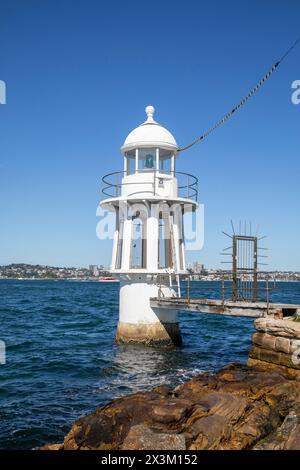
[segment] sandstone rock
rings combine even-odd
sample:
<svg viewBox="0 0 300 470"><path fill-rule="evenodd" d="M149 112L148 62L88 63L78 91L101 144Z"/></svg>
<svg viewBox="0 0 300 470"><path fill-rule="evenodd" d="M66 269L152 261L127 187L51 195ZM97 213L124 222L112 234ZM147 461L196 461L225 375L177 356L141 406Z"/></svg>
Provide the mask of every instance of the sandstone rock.
<svg viewBox="0 0 300 470"><path fill-rule="evenodd" d="M262 347L266 349L276 349L275 345L276 341L277 338L272 335L268 334L265 334L263 338Z"/></svg>
<svg viewBox="0 0 300 470"><path fill-rule="evenodd" d="M262 346L263 342L263 338L265 335L265 333L261 332L255 332L252 336L252 343L258 346Z"/></svg>
<svg viewBox="0 0 300 470"><path fill-rule="evenodd" d="M261 442L254 446L254 450L300 450L300 410L298 406L297 409L289 412L285 418L282 424L272 433L268 436Z"/></svg>
<svg viewBox="0 0 300 470"><path fill-rule="evenodd" d="M40 448L40 450L55 451L63 450L63 444L47 444L49 445L45 445Z"/></svg>
<svg viewBox="0 0 300 470"><path fill-rule="evenodd" d="M240 421L232 431L230 442L226 443L225 449L233 449L237 450L248 449L260 439L264 437L271 430L280 423L280 418L275 413L272 423L270 420L272 417L271 407L265 404L255 402L246 414L244 420Z"/></svg>
<svg viewBox="0 0 300 470"><path fill-rule="evenodd" d="M296 339L298 340L291 340L290 345L290 353L292 353L298 350L300 351L300 339Z"/></svg>
<svg viewBox="0 0 300 470"><path fill-rule="evenodd" d="M250 367L245 365L233 364L225 367L216 374L203 374L171 390L159 386L153 391L130 395L111 402L77 421L72 427L59 449L86 450L109 449L182 450L186 448L191 450L206 449L240 449L271 448L300 449L299 435L300 427L300 380L297 375L293 376L288 368L260 361L258 365ZM259 351L259 356L267 350L254 345ZM284 353L278 352L279 356L289 356Z"/></svg>
<svg viewBox="0 0 300 470"><path fill-rule="evenodd" d="M216 414L217 415L210 415L196 421L193 425L193 431L196 437L195 438L189 447L189 450L209 450L218 449L220 445L220 441L229 437L230 433L230 430L228 426L228 422L224 416L220 416Z"/></svg>
<svg viewBox="0 0 300 470"><path fill-rule="evenodd" d="M186 450L185 442L184 435L160 433L155 433L148 427L144 425L138 425L132 427L129 432L124 441L121 447L122 450Z"/></svg>
<svg viewBox="0 0 300 470"><path fill-rule="evenodd" d="M300 323L295 322L291 319L285 319L263 318L257 318L254 323L257 331L260 332L266 333L277 336L280 336L293 339L300 339Z"/></svg>
<svg viewBox="0 0 300 470"><path fill-rule="evenodd" d="M257 318L254 322L255 327L258 332L266 333L267 318Z"/></svg>
<svg viewBox="0 0 300 470"><path fill-rule="evenodd" d="M282 337L276 337L275 340L275 350L281 352L288 354L290 353L290 343L291 343L290 339Z"/></svg>
<svg viewBox="0 0 300 470"><path fill-rule="evenodd" d="M296 353L295 355L281 353L280 364L289 368L292 368L300 370L300 362L298 357Z"/></svg>
<svg viewBox="0 0 300 470"><path fill-rule="evenodd" d="M253 358L249 357L247 363L249 367L262 368L265 370L269 369L270 370L275 370L279 371L284 375L289 376L287 377L298 379L300 380L300 370L299 370L292 368L288 368L288 367L270 363Z"/></svg>
<svg viewBox="0 0 300 470"><path fill-rule="evenodd" d="M281 366L285 366L286 368L300 370L300 359L297 354L291 355L293 354L285 354L285 353L267 349L254 345L249 352L249 359L255 359L260 361L269 363ZM249 360L248 363L249 365Z"/></svg>
<svg viewBox="0 0 300 470"><path fill-rule="evenodd" d="M181 421L189 408L189 403L187 402L186 404L182 402L175 402L171 400L164 406L160 405L154 406L152 410L153 415L153 419L157 422L164 423L173 423Z"/></svg>
<svg viewBox="0 0 300 470"><path fill-rule="evenodd" d="M269 362L280 365L281 363L281 353L278 352L274 350L262 348L259 348L259 355L260 359L264 361Z"/></svg>
<svg viewBox="0 0 300 470"><path fill-rule="evenodd" d="M271 363L280 365L281 363L281 353L280 353L276 351L253 345L250 350L249 353L249 357L252 358Z"/></svg>

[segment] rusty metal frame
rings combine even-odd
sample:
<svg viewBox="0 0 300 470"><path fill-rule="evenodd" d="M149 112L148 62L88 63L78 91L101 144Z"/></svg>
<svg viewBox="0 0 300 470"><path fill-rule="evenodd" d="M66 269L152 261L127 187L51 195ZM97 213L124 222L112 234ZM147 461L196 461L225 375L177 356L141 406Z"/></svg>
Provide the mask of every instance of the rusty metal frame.
<svg viewBox="0 0 300 470"><path fill-rule="evenodd" d="M234 234L232 237L232 285L233 299L234 301L241 300L246 300L256 302L258 298L258 238L250 235L238 235ZM245 281L241 280L241 276L245 275L251 275L251 280Z"/></svg>

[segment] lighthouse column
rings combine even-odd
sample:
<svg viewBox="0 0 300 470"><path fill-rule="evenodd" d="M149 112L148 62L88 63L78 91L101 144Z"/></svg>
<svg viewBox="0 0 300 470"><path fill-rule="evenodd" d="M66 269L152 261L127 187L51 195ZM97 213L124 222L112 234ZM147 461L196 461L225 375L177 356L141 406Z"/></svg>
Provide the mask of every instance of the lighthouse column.
<svg viewBox="0 0 300 470"><path fill-rule="evenodd" d="M168 346L181 344L181 338L176 310L154 309L150 307L150 298L162 295L166 297L176 296L175 290L170 288L168 275L163 277L158 272L158 265L159 261L158 252L159 217L159 204L144 204L144 222L145 230L141 229L140 234L144 239L134 241L132 237L132 220L128 220L124 223L127 228L127 237L124 242L124 256L128 263L123 265L127 272L126 276L121 276L119 320L117 330L116 339L117 343L140 343L150 345L159 345ZM140 261L133 259L133 246L135 242L141 245L140 249L146 253L138 253L141 257L145 256L145 270L135 274L132 263ZM142 209L142 205L138 203L137 208Z"/></svg>

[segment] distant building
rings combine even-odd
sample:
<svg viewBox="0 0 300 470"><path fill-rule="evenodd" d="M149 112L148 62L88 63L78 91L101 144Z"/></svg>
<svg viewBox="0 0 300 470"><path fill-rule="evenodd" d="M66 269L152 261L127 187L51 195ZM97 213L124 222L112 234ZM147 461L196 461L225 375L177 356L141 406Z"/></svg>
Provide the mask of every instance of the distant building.
<svg viewBox="0 0 300 470"><path fill-rule="evenodd" d="M96 277L97 276L99 276L99 270L97 265L89 265L89 270L92 275Z"/></svg>
<svg viewBox="0 0 300 470"><path fill-rule="evenodd" d="M192 270L194 274L202 274L204 271L204 264L197 261L195 262L194 262L192 266Z"/></svg>

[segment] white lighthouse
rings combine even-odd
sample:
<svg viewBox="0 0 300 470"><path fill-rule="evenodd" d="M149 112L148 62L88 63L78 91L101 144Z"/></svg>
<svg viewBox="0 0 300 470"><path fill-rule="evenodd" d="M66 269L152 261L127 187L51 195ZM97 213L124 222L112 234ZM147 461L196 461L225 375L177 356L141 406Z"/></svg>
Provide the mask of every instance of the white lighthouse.
<svg viewBox="0 0 300 470"><path fill-rule="evenodd" d="M124 156L124 170L103 177L104 184L103 193L108 197L101 202L102 207L116 213L116 219L111 270L112 274L120 278L119 320L117 330L116 341L120 343L140 343L152 345L180 345L181 337L176 311L160 308L151 308L150 298L180 296L180 277L186 273L183 215L197 206L197 179L191 175L177 172L175 168L178 146L174 137L169 131L154 120L154 108L148 105L145 110L147 115L147 120L131 132L127 137L121 149Z"/></svg>

